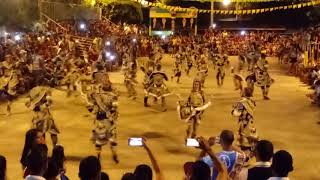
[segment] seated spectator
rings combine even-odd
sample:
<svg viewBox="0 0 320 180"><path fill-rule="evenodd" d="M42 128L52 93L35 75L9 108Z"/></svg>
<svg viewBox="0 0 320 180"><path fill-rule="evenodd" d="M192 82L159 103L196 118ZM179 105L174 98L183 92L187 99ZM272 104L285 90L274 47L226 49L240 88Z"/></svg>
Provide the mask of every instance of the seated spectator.
<svg viewBox="0 0 320 180"><path fill-rule="evenodd" d="M134 175L135 179L140 180L152 180L153 178L152 169L147 165L143 164L137 166L134 172ZM156 174L156 180L162 180L164 179L158 163L155 158L153 154L149 148L146 143L146 140L143 141L143 146L145 150L146 150L149 157L151 161L152 165L153 168Z"/></svg>
<svg viewBox="0 0 320 180"><path fill-rule="evenodd" d="M133 173L126 173L122 176L121 180L136 180Z"/></svg>
<svg viewBox="0 0 320 180"><path fill-rule="evenodd" d="M66 169L64 165L65 160L66 160L64 152L64 150L63 146L59 145L57 145L53 148L52 153L52 157L49 159L52 161L56 164L59 170L60 179L63 180L68 180L69 178L65 175L66 171Z"/></svg>
<svg viewBox="0 0 320 180"><path fill-rule="evenodd" d="M37 144L45 144L45 141L44 136L42 132L36 129L31 129L26 133L24 146L22 154L20 161L24 170L27 165L27 156L29 155L32 148L34 146Z"/></svg>
<svg viewBox="0 0 320 180"><path fill-rule="evenodd" d="M4 156L0 155L0 180L6 180L7 179L6 176L6 158Z"/></svg>
<svg viewBox="0 0 320 180"><path fill-rule="evenodd" d="M35 145L31 150L29 155L27 159L27 169L29 173L29 175L24 179L27 180L45 180L45 178L43 176L47 169L48 163L48 150L47 146L43 144L38 144L40 145Z"/></svg>
<svg viewBox="0 0 320 180"><path fill-rule="evenodd" d="M261 140L257 142L255 150L256 163L254 167L249 169L250 170L244 170L241 179L246 180L258 180L256 179L262 180L266 180L270 177L272 176L271 164L271 160L273 155L273 144L269 141L265 140Z"/></svg>
<svg viewBox="0 0 320 180"><path fill-rule="evenodd" d="M79 174L78 174L80 179L83 180L100 180L101 176L101 166L100 162L98 158L94 156L89 156L81 160L79 167Z"/></svg>
<svg viewBox="0 0 320 180"><path fill-rule="evenodd" d="M223 130L220 135L220 144L223 150L223 151L217 154L218 158L226 165L230 178L234 178L238 177L244 165L245 160L246 158L245 153L240 150L241 149L234 146L233 147L234 138L234 134L232 131L228 130ZM217 179L218 173L217 167L215 167L211 157L209 155L205 156L205 152L200 153L200 157L204 162L208 164L208 166L213 168L213 172L212 179L213 180ZM216 141L214 137L210 139L210 145L214 145Z"/></svg>
<svg viewBox="0 0 320 180"><path fill-rule="evenodd" d="M280 150L274 154L271 167L273 174L274 175L267 180L289 180L288 175L289 173L293 171L293 160L291 154L284 150Z"/></svg>

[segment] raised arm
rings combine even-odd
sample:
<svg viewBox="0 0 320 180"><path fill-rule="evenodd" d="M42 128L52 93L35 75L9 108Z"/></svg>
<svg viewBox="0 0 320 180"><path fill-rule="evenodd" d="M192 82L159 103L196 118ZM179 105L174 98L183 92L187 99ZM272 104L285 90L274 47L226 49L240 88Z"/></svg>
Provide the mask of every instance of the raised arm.
<svg viewBox="0 0 320 180"><path fill-rule="evenodd" d="M151 161L154 172L155 170L156 176L156 180L164 180L163 174L162 173L160 169L160 167L157 161L149 147L147 146L146 141L145 139L143 142L143 146L147 153Z"/></svg>

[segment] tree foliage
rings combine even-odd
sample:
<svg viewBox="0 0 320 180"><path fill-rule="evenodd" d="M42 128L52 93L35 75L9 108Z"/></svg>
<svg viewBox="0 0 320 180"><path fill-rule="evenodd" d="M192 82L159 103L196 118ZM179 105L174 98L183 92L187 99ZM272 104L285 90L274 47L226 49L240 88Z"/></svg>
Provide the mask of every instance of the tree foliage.
<svg viewBox="0 0 320 180"><path fill-rule="evenodd" d="M31 27L32 24L39 19L38 7L37 0L1 0L0 7L0 25L25 27L23 28Z"/></svg>
<svg viewBox="0 0 320 180"><path fill-rule="evenodd" d="M142 22L143 18L142 8L140 4L132 1L130 0L86 0L83 2L87 5L92 6L92 5L99 6L103 9L103 15L108 18L114 21L119 22L138 23Z"/></svg>

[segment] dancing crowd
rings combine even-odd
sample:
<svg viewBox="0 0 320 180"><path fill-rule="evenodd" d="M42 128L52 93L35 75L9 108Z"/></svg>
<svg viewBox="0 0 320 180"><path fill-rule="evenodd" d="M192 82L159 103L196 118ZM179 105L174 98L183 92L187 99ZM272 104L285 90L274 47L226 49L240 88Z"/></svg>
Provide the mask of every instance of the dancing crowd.
<svg viewBox="0 0 320 180"><path fill-rule="evenodd" d="M184 73L189 76L193 68L196 72L188 98L179 97L178 109L179 117L187 123L186 135L183 140L196 139L199 144L199 156L196 161L186 162L183 166L186 180L233 179L268 180L285 179L293 169L293 159L287 151L281 150L274 153L273 144L267 140L261 140L254 125L255 101L251 99L255 86L261 88L263 100L270 100L268 92L274 81L269 74L267 56L279 57L279 63L290 63L289 73L296 71L304 61L304 54L310 43L318 43L320 34L317 29L309 29L289 35L276 32L244 32L209 30L202 36L185 36L177 34L167 37L148 37L137 25L127 25L119 26L106 21L74 22L63 22L59 25L51 23L46 31L6 34L0 40L0 49L1 99L7 101L7 115L11 114L11 105L15 99L24 94L28 94L27 106L33 114L32 127L26 134L21 162L26 180L47 179L68 179L64 163L67 159L64 154L64 148L58 144L58 136L60 132L50 112L52 102L51 89L58 88L67 91L67 95L80 94L95 121L91 139L97 151L97 156L90 156L81 160L79 167L79 179L84 180L108 179L107 173L101 172L100 156L103 145L110 144L113 162L120 163L116 152L117 142L116 138L117 122L119 117L118 106L118 91L114 88L108 75L108 71L121 69L124 73L124 84L128 91L128 97L134 101L137 97L136 91L138 64L145 75L143 84L144 92L144 106L149 108L148 98L152 98L154 103L161 100L161 110L166 111L166 97L173 95L179 95L170 91L165 83L169 78L162 69L161 62L164 53L170 54L175 61L171 79L177 78L177 83L180 83L180 78ZM222 131L220 135L207 139L200 137L197 130L203 115L211 103L205 92L206 80L210 64L216 72L217 86L223 87L225 75L230 68L234 78L235 89L239 90L240 98L233 106L232 115L239 118L239 128L237 135L229 130ZM164 179L165 175L144 138L142 145L150 158L153 167L144 164L138 165L134 171L123 175L122 179L133 180L151 180L153 170L157 179ZM0 156L0 180L6 179L6 159ZM48 150L44 138L46 133L49 133L53 144L52 156L48 158ZM238 67L230 67L229 56L238 56ZM319 67L315 66L310 76L314 80L319 77ZM224 150L216 154L211 147L219 145ZM83 36L89 43L85 50L81 49ZM252 158L257 161L253 168L247 168ZM146 60L142 63L138 63L138 58Z"/></svg>

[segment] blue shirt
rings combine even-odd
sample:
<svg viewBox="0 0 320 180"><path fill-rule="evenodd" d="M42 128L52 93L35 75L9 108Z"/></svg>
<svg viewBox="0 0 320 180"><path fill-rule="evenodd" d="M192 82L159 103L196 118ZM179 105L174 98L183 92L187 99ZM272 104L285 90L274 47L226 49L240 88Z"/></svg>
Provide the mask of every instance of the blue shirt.
<svg viewBox="0 0 320 180"><path fill-rule="evenodd" d="M233 151L223 151L219 153L218 152L217 156L220 160L220 161L226 165L229 174L234 168L238 157L237 152ZM211 156L206 156L204 157L203 157L202 161L206 163L210 168L213 168L213 171L212 180L216 180L218 173L216 169L214 167L213 162L210 157Z"/></svg>

